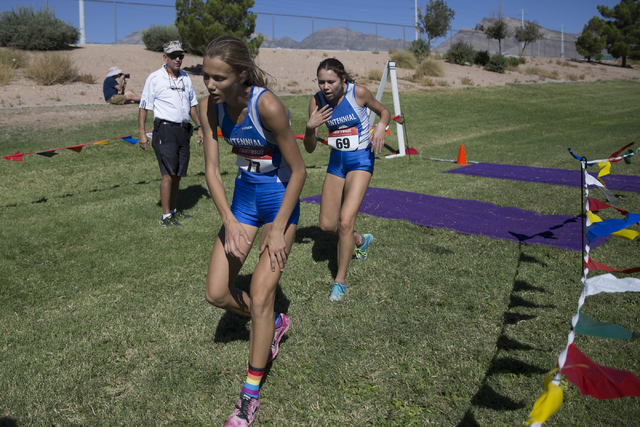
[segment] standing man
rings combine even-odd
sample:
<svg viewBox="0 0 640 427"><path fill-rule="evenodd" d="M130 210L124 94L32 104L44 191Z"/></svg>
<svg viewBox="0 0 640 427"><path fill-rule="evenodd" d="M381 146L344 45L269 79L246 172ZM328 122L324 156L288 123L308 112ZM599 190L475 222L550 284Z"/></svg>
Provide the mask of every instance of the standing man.
<svg viewBox="0 0 640 427"><path fill-rule="evenodd" d="M145 83L141 97L138 120L139 124L139 144L143 150L147 151L148 139L145 132L147 110L152 110L154 114L154 123L152 143L159 165L162 176L160 192L163 215L160 224L167 227L182 225L176 220L191 217L176 209L177 196L181 177L186 176L190 155L190 139L194 129L190 122L189 115L196 125L198 143L202 145L203 135L196 107L198 102L189 76L180 69L185 54L180 41L171 41L163 46L164 50L163 58L166 63L160 69L150 74Z"/></svg>

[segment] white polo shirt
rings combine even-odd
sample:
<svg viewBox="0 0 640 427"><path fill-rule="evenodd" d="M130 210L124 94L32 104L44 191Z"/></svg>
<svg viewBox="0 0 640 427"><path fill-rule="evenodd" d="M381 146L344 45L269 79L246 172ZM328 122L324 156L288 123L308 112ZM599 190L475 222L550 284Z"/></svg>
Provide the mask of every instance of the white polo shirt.
<svg viewBox="0 0 640 427"><path fill-rule="evenodd" d="M178 78L176 78L169 74L164 64L160 69L150 74L146 80L142 94L139 108L154 111L154 118L180 123L187 123L190 121L189 112L191 107L198 104L193 86L189 76L181 69Z"/></svg>

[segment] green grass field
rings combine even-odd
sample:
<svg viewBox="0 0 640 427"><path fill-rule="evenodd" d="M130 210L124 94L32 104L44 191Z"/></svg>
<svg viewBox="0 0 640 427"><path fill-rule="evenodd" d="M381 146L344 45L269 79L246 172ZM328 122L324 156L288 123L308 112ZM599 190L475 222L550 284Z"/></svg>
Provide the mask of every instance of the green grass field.
<svg viewBox="0 0 640 427"><path fill-rule="evenodd" d="M51 158L31 154L18 163L0 159L1 229L0 266L0 426L139 425L203 426L223 425L235 403L246 375L249 321L208 305L203 298L208 257L221 223L206 186L202 150L193 142L189 176L182 180L178 206L194 216L178 228L160 228L159 173L154 154L117 140L112 146L88 146L79 154L66 149ZM356 229L376 235L367 261L350 266L348 298L343 303L329 303L337 239L323 233L318 226L319 206L303 203L297 239L278 290L276 309L288 313L293 324L263 382L258 426L522 426L541 391L544 374L553 368L565 344L581 290L581 256L576 252L474 236L360 215ZM460 144L465 144L467 160L579 170L567 147L590 159L603 158L639 137L640 83L634 82L571 83L402 92L400 96L410 145L421 155L377 161L372 186L460 199L477 200L549 214L580 215L580 189L441 173L459 166L427 158L456 159ZM124 120L46 130L0 128L0 155L73 145L136 132L136 117ZM600 401L581 395L577 388L563 380L566 401L547 426L633 426L640 417L638 399ZM576 345L596 363L640 374L640 343L577 336ZM640 331L640 294L590 296L583 310L590 317ZM614 239L592 252L598 261L621 269L639 265L640 253L637 242ZM320 194L329 152L321 145L313 155L303 154L309 171L302 197ZM308 96L285 97L295 134L304 132ZM229 148L221 147L222 169L229 198L236 168ZM640 157L613 165L612 174L639 175ZM640 213L640 194L615 192L630 212ZM247 289L257 257L252 251L237 285ZM396 137L389 137L388 146L397 148ZM390 93L382 101L392 106Z"/></svg>

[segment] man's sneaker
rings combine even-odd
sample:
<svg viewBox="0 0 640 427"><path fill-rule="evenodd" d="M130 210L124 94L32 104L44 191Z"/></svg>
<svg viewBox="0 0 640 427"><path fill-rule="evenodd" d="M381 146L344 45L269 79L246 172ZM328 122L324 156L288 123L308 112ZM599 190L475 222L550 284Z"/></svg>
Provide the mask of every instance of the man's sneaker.
<svg viewBox="0 0 640 427"><path fill-rule="evenodd" d="M186 214L184 212L180 211L177 211L171 215L177 220L180 220L185 219L192 218L192 215Z"/></svg>
<svg viewBox="0 0 640 427"><path fill-rule="evenodd" d="M346 285L338 282L334 282L332 292L330 297L330 301L341 301L346 293Z"/></svg>
<svg viewBox="0 0 640 427"><path fill-rule="evenodd" d="M355 251L355 257L357 261L363 261L367 259L367 249L369 245L373 242L374 238L371 234L363 234L362 236L364 241L363 245L360 247L356 246Z"/></svg>
<svg viewBox="0 0 640 427"><path fill-rule="evenodd" d="M181 224L177 222L173 214L164 219L160 220L160 225L167 227L177 226L181 226Z"/></svg>
<svg viewBox="0 0 640 427"><path fill-rule="evenodd" d="M267 362L268 363L275 359L278 353L279 349L279 344L284 333L289 329L291 322L289 317L281 313L280 316L282 322L280 327L275 329L274 337L271 346L271 350L269 358Z"/></svg>
<svg viewBox="0 0 640 427"><path fill-rule="evenodd" d="M260 400L247 395L243 393L233 411L224 426L225 427L243 427L250 426L254 421L260 406Z"/></svg>

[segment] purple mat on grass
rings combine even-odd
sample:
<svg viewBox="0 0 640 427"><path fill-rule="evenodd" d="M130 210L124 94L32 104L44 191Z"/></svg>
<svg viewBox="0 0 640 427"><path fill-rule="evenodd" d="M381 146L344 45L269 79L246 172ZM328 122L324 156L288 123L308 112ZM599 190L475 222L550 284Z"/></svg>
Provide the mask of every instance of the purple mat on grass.
<svg viewBox="0 0 640 427"><path fill-rule="evenodd" d="M443 228L466 234L540 245L547 245L569 250L582 251L581 225L579 218L565 215L543 215L533 212L512 207L499 207L494 204L470 200L452 199L402 191L369 187L359 212L377 217L399 220L405 220L416 224L434 228ZM308 203L320 204L321 195L301 199ZM605 242L607 238L597 238L590 247L593 248Z"/></svg>
<svg viewBox="0 0 640 427"><path fill-rule="evenodd" d="M483 163L478 163L450 170L445 173L461 174L475 176L512 180L565 186L580 187L581 183L580 170L570 170L499 164ZM636 176L620 175L608 175L602 178L608 189L631 192L640 193L640 177ZM597 177L597 173L590 173L592 176Z"/></svg>

